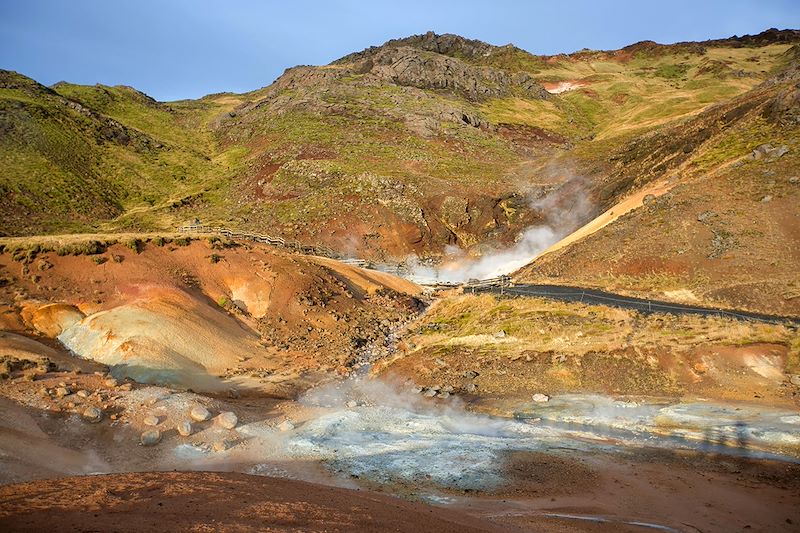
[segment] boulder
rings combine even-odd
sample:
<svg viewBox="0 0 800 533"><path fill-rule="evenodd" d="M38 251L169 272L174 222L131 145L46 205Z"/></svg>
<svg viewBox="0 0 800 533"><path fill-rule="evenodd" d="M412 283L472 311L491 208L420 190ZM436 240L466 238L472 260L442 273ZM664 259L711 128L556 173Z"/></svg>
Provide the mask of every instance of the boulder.
<svg viewBox="0 0 800 533"><path fill-rule="evenodd" d="M161 439L161 431L154 429L143 432L140 437L140 441L141 445L146 446L153 446L159 443Z"/></svg>
<svg viewBox="0 0 800 533"><path fill-rule="evenodd" d="M223 412L218 415L216 419L216 423L220 426L226 429L234 429L238 423L238 419L235 413L229 411L227 412Z"/></svg>
<svg viewBox="0 0 800 533"><path fill-rule="evenodd" d="M195 421L200 422L209 420L211 418L211 414L209 410L202 406L198 405L192 408L189 413L191 418Z"/></svg>

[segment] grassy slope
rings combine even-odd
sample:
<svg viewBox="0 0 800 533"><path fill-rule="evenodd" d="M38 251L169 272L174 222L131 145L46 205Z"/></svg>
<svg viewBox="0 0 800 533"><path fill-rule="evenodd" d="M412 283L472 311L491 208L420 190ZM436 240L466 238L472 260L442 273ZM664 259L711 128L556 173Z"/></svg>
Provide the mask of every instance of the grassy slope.
<svg viewBox="0 0 800 533"><path fill-rule="evenodd" d="M456 227L433 197L447 195L463 198L526 191L531 173L517 174L518 166L528 158L544 167L554 153L549 147L532 156L508 138L493 131L435 119L433 134L421 135L404 119L409 116L434 117L443 110L461 109L495 123L542 127L574 141L574 149L558 156L602 167L606 154L640 134L699 112L704 106L748 90L778 66L788 44L773 44L759 47L708 47L704 54L671 47L607 53L587 53L543 58L512 47L497 48L488 56L459 59L497 68L533 73L540 81L585 81L588 86L544 101L514 97L472 103L445 93L363 83L359 74L344 76L331 85L296 87L282 92L277 99L315 102L308 106L280 106L271 101L232 119L227 113L270 96L270 88L241 95L221 94L194 101L158 103L130 88L58 84L55 95L3 89L3 106L22 100L25 110L38 109L41 115L16 117L18 129L33 129L47 141L29 146L3 144L2 158L7 169L0 177L0 186L12 192L13 202L5 233L61 232L97 228L105 231L169 229L189 217L314 239L343 212L358 220L365 239L376 233L378 248L389 246L380 229L399 224L440 234L418 245L434 250L453 239L464 245L511 235L528 219L502 220L498 229L482 220L469 227ZM98 139L99 123L63 105L64 96L118 122L150 142L145 149Z"/></svg>

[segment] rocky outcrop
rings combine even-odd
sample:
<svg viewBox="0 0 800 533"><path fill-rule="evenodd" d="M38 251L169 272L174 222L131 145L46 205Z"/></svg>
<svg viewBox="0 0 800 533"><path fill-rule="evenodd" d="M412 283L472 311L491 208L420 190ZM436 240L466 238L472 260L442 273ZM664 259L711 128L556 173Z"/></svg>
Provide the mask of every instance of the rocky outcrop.
<svg viewBox="0 0 800 533"><path fill-rule="evenodd" d="M386 48L380 51L357 66L356 70L367 71L379 79L389 81L398 85L451 92L475 100L519 94L529 98L546 98L548 93L528 74L523 72L511 73L507 71L490 67L472 65L458 59L440 54L422 51L408 46Z"/></svg>

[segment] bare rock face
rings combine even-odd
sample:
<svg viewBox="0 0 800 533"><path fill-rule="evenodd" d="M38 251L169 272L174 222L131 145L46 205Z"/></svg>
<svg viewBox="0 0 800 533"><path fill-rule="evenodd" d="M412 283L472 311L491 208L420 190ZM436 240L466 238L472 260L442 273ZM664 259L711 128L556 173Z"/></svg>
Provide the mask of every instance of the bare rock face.
<svg viewBox="0 0 800 533"><path fill-rule="evenodd" d="M192 408L190 412L190 417L195 421L200 422L209 420L211 417L211 413L204 407L199 405Z"/></svg>
<svg viewBox="0 0 800 533"><path fill-rule="evenodd" d="M383 48L358 69L368 70L370 74L382 80L389 81L398 85L416 87L422 89L441 90L459 94L471 100L481 100L493 97L509 96L515 92L530 98L547 98L549 93L530 76L523 72L511 73L505 70L484 66L473 65L449 56L433 53L426 53L409 46Z"/></svg>
<svg viewBox="0 0 800 533"><path fill-rule="evenodd" d="M217 416L216 421L218 425L226 429L234 429L238 423L238 419L234 412L222 412Z"/></svg>
<svg viewBox="0 0 800 533"><path fill-rule="evenodd" d="M185 436L190 436L193 432L193 428L191 422L187 420L188 421L183 421L179 423L176 427L177 432L182 436L187 437Z"/></svg>
<svg viewBox="0 0 800 533"><path fill-rule="evenodd" d="M159 443L161 439L161 431L154 429L143 432L140 437L140 442L142 446L153 446Z"/></svg>
<svg viewBox="0 0 800 533"><path fill-rule="evenodd" d="M800 81L797 84L781 92L770 104L764 111L764 115L766 119L773 123L788 125L795 125L800 124Z"/></svg>

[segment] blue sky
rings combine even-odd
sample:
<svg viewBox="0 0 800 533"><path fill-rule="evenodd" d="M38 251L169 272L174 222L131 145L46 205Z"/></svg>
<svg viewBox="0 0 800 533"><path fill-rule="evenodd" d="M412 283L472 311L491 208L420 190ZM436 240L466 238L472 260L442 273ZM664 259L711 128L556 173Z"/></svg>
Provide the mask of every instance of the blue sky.
<svg viewBox="0 0 800 533"><path fill-rule="evenodd" d="M344 0L319 1L191 0L160 1L72 0L0 0L0 68L16 70L48 85L63 80L86 84L129 84L160 100L192 98L219 91L243 92L270 84L285 68L299 64L325 64L348 53L395 38L431 30L441 33L454 33L500 45L512 43L534 53L552 54L585 48L614 49L645 39L666 43L756 33L770 27L800 28L800 0L768 0L570 1L464 0L460 1L410 0L391 2Z"/></svg>

